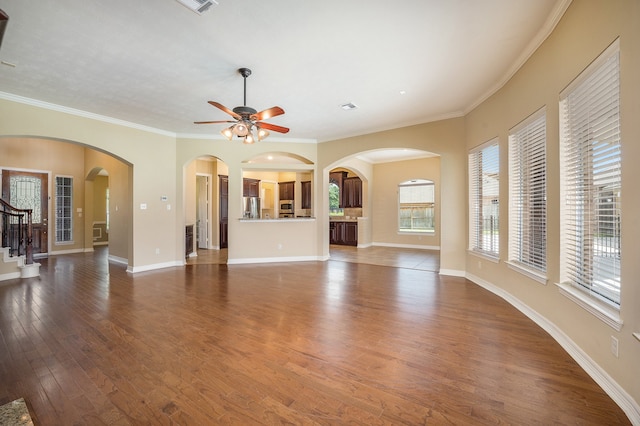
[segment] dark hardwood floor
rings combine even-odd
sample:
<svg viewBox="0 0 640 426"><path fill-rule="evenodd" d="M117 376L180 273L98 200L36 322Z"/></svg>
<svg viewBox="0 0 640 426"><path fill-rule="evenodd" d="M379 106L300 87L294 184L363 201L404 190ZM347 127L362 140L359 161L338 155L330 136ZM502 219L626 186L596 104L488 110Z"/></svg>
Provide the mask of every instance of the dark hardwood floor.
<svg viewBox="0 0 640 426"><path fill-rule="evenodd" d="M0 405L24 396L36 425L217 424L504 424L527 425L572 424L595 425L629 424L623 412L550 336L505 301L462 278L444 277L430 271L339 261L246 265L196 263L181 267L129 275L122 266L107 263L105 249L92 253L53 257L42 261L41 278L0 282Z"/></svg>

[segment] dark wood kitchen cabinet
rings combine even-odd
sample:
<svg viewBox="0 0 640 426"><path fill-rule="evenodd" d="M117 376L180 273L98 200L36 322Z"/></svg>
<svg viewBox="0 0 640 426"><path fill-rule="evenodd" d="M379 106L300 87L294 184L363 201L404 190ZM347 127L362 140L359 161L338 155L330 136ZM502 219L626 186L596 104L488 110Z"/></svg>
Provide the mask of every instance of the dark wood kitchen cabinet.
<svg viewBox="0 0 640 426"><path fill-rule="evenodd" d="M330 244L357 246L358 228L357 222L349 222L331 221L329 229L330 235Z"/></svg>
<svg viewBox="0 0 640 426"><path fill-rule="evenodd" d="M220 210L219 231L219 244L220 248L228 248L228 176L223 175L219 175L219 206Z"/></svg>
<svg viewBox="0 0 640 426"><path fill-rule="evenodd" d="M243 197L258 197L260 196L259 192L260 182L261 181L257 179L245 178L243 180Z"/></svg>
<svg viewBox="0 0 640 426"><path fill-rule="evenodd" d="M351 177L343 179L342 187L342 208L358 208L362 207L362 180L358 177Z"/></svg>
<svg viewBox="0 0 640 426"><path fill-rule="evenodd" d="M337 234L337 223L340 223L331 221L329 226L329 230L330 244L337 244L338 239Z"/></svg>
<svg viewBox="0 0 640 426"><path fill-rule="evenodd" d="M293 181L289 182L280 182L278 183L279 191L279 199L282 200L294 200L294 193L295 183L296 182Z"/></svg>
<svg viewBox="0 0 640 426"><path fill-rule="evenodd" d="M187 225L185 231L185 256L188 258L191 253L193 253L194 239L194 225Z"/></svg>
<svg viewBox="0 0 640 426"><path fill-rule="evenodd" d="M301 208L304 209L311 209L311 181L305 181L301 182Z"/></svg>

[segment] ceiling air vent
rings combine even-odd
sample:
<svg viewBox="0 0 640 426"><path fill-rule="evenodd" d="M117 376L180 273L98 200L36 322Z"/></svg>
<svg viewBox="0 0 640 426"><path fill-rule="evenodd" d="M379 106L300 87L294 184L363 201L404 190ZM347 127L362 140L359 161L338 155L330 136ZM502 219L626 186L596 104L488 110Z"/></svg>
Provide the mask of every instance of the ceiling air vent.
<svg viewBox="0 0 640 426"><path fill-rule="evenodd" d="M175 0L177 1L196 13L201 14L208 10L213 4L217 5L218 4L216 0Z"/></svg>

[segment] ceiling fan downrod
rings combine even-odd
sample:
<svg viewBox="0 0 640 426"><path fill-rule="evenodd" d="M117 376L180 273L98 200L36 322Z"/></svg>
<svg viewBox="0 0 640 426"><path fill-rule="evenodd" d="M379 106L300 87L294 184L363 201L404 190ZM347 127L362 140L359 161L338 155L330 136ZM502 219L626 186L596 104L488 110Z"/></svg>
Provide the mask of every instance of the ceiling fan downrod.
<svg viewBox="0 0 640 426"><path fill-rule="evenodd" d="M246 106L247 104L246 97L247 89L246 85L247 83L247 79L251 74L251 70L248 68L241 68L237 71L243 76L244 82L244 101L243 105Z"/></svg>

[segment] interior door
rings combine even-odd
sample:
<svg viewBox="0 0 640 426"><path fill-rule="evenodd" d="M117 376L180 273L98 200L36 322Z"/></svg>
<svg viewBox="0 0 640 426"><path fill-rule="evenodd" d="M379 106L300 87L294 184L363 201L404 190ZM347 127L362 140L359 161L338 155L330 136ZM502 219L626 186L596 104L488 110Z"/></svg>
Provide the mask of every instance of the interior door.
<svg viewBox="0 0 640 426"><path fill-rule="evenodd" d="M48 173L35 173L3 169L2 174L2 198L14 207L21 209L32 209L33 255L42 255L48 252Z"/></svg>
<svg viewBox="0 0 640 426"><path fill-rule="evenodd" d="M197 247L201 249L209 249L209 217L210 213L209 202L209 176L198 175L196 179L197 209Z"/></svg>

